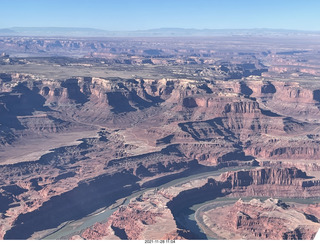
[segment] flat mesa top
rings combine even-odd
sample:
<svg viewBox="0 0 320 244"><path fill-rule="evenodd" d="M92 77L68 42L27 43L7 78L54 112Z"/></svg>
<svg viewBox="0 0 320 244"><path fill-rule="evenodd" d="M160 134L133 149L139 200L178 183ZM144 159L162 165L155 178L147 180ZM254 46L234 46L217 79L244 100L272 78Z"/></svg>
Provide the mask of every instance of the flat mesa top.
<svg viewBox="0 0 320 244"><path fill-rule="evenodd" d="M232 36L192 37L160 37L108 38L5 36L0 39L0 239L100 239L161 240L222 238L233 239L314 239L319 228L320 126L320 43L315 34L297 35L241 35ZM260 228L267 222L269 228Z"/></svg>

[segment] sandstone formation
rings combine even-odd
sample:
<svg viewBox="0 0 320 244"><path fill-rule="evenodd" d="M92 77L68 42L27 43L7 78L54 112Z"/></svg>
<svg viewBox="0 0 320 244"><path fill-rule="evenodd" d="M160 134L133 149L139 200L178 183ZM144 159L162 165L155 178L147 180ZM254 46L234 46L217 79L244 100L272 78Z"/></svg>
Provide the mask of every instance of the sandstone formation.
<svg viewBox="0 0 320 244"><path fill-rule="evenodd" d="M316 198L320 196L319 188L320 94L317 42L306 40L311 46L308 50L298 41L292 44L292 52L281 45L272 45L266 40L238 40L237 45L230 39L183 40L179 39L116 39L100 40L88 39L0 37L0 52L5 52L0 59L0 239L16 239L41 238L59 226L91 214L99 209L107 207L137 191L143 191L150 186L160 188L133 199L129 204L117 208L111 217L63 238L86 239L190 239L199 237L177 220L178 207L183 203L200 203L220 197L244 197L261 196L265 197ZM184 177L194 176L200 172L207 172L207 177L161 189L162 184ZM313 233L301 230L301 235L297 232L287 233L288 237L310 239ZM314 216L317 208L312 205L294 209ZM224 169L228 172L214 178L208 173ZM232 170L234 166L245 170Z"/></svg>
<svg viewBox="0 0 320 244"><path fill-rule="evenodd" d="M176 238L198 239L197 237L183 228L177 218L179 211L187 206L225 196L280 196L296 198L318 196L320 189L319 181L312 181L313 185L304 183L309 182L306 173L295 168L262 168L258 169L224 173L218 180L211 178L187 181L186 183L171 187L147 191L142 195L132 199L128 205L120 208L104 223L98 223L82 232L80 236L84 239L112 239L115 235L122 239L159 239L168 238L173 232L180 233ZM268 200L264 204L254 199L248 204L238 201L232 210L223 207L216 210L216 215L220 216L218 224L211 224L210 219L215 223L218 217L209 214L213 211L204 211L201 216L203 224L212 232L220 238L233 239L312 239L320 226L316 217L312 215L319 216L319 205L298 205L305 210L301 213L297 206L290 212L287 205L278 200ZM265 214L262 209L272 212L266 218L262 218ZM248 214L246 210L254 211L255 217ZM238 232L234 235L230 228L235 228ZM285 225L281 230L277 227ZM119 232L112 231L116 227ZM221 227L224 223L227 227ZM221 230L228 227L228 230ZM265 219L270 217L270 221ZM268 226L263 225L267 222Z"/></svg>
<svg viewBox="0 0 320 244"><path fill-rule="evenodd" d="M284 240L313 239L320 226L318 218L319 218L320 208L319 204L312 205L308 206L318 211L313 211L314 215L308 214L305 206L299 204L291 203L288 204L277 199L270 198L262 202L258 199L254 199L248 202L245 202L240 199L235 204L224 207L219 207L209 210L204 210L201 214L200 218L204 225L209 230L207 231L225 239L249 239Z"/></svg>

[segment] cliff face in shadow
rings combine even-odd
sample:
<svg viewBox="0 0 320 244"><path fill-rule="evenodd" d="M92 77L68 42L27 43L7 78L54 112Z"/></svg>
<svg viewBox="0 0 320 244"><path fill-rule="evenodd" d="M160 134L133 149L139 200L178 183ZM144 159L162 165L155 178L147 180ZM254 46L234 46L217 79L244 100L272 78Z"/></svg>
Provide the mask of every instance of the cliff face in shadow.
<svg viewBox="0 0 320 244"><path fill-rule="evenodd" d="M228 172L221 175L219 179L212 179L212 178L192 180L166 188L156 189L148 191L137 197L132 199L128 205L122 207L111 216L106 223L98 223L88 228L78 236L84 239L99 239L110 238L115 235L121 237L108 229L114 225L121 228L129 239L152 238L162 238L165 236L169 236L173 233L181 233L180 238L199 239L203 239L207 238L195 228L199 228L193 220L186 219L185 215L192 213L190 207L207 201L226 196L239 196L237 197L253 196L255 189L259 196L276 196L301 198L304 197L313 197L318 195L320 190L320 186L313 186L307 187L303 186L305 181L312 181L306 173L296 168L258 168L250 170L243 170L232 172ZM289 232L282 238L287 239L301 238L310 239L315 233L315 229L299 236ZM257 226L263 224L264 218L255 220ZM297 227L294 233L305 233L304 229ZM167 224L165 228L157 229L165 220ZM141 224L136 222L143 217L145 221ZM134 237L132 234L132 228L136 225ZM278 236L274 235L269 238L282 239ZM225 219L225 224L234 219ZM157 230L157 232L149 232L145 230ZM281 208L286 208L285 204L280 205ZM258 191L262 186L265 191ZM241 223L246 220L241 217ZM273 234L269 232L269 237ZM191 231L188 227L192 227Z"/></svg>
<svg viewBox="0 0 320 244"><path fill-rule="evenodd" d="M16 49L17 53L44 55L72 55L76 49L84 58L57 57L47 58L41 57L23 58L11 57L4 53L0 58L0 238L28 238L35 232L56 227L66 221L79 218L145 187L160 186L164 183L185 176L190 176L206 169L211 170L237 166L264 166L255 170L230 172L218 179L211 179L198 185L180 188L162 198L137 198L133 205L119 209L106 225L98 224L82 238L95 238L96 233L105 231L100 237L156 239L171 237L191 238L191 232L175 221L180 206L197 203L223 196L261 196L314 197L319 196L319 180L309 177L301 170L314 171L315 178L319 173L320 113L319 83L315 82L319 73L317 66L318 49L310 50L318 44L299 46L299 51L309 47L305 52L286 50L281 53L282 45L265 50L266 46L250 45L240 40L236 46L232 40L196 39L188 41L179 39L109 40L78 40L12 37L0 39L0 50ZM159 231L166 221L165 231ZM243 52L249 47L254 50ZM143 204L151 208L150 212Z"/></svg>
<svg viewBox="0 0 320 244"><path fill-rule="evenodd" d="M198 212L198 218L207 229L209 234L217 234L220 238L231 239L239 239L270 240L312 240L318 230L320 225L318 220L319 214L319 204L310 205L314 211L310 214L308 207L302 204L281 202L281 200L270 198L264 201L257 199L253 199L249 201L238 200L235 204L228 205L210 209L210 205L203 208Z"/></svg>
<svg viewBox="0 0 320 244"><path fill-rule="evenodd" d="M52 198L35 211L21 215L17 219L13 228L8 231L4 237L4 239L28 239L34 232L57 227L61 223L79 218L89 214L100 208L110 205L115 201L130 194L139 188L138 185L134 184L138 179L132 175L117 173L113 175L100 176L87 182L80 183L79 186L68 192Z"/></svg>

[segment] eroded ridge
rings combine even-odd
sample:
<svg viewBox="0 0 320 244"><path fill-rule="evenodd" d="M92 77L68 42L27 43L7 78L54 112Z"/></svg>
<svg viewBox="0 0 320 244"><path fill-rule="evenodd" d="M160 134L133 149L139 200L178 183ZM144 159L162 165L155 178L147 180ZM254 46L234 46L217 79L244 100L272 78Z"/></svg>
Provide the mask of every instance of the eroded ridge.
<svg viewBox="0 0 320 244"><path fill-rule="evenodd" d="M205 239L213 232L222 238L239 238L312 239L315 230L308 231L302 227L285 227L281 233L262 233L258 225L249 230L246 226L261 220L252 213L245 213L253 219L239 226L239 232L232 237L228 232L232 226L220 226L221 234L211 228L210 218L206 221L189 220L187 213L205 202L225 198L254 197L305 199L306 205L279 210L276 216L286 216L291 212L314 215L313 220L306 218L303 223L315 222L316 215L303 209L316 209L316 205L308 205L312 199L319 199L320 114L319 55L317 41L312 39L295 40L290 47L283 48L283 39L277 39L277 46L270 39L237 40L237 46L232 39L193 39L188 42L180 39L116 40L62 40L58 38L29 40L18 37L1 38L0 50L5 49L11 54L2 53L0 60L0 238L5 239L75 238L92 239ZM183 207L186 212L177 211L186 201L192 205ZM210 226L201 228L205 222ZM251 235L249 231L262 234ZM221 171L228 171L219 177ZM247 206L244 202L239 208Z"/></svg>
<svg viewBox="0 0 320 244"><path fill-rule="evenodd" d="M304 204L290 203L289 204L278 199L270 198L264 201L257 199L253 199L247 202L240 199L235 203L225 207L222 206L214 208L214 206L207 206L198 213L199 217L199 222L203 223L203 227L208 233L217 238L230 239L243 239L290 240L313 239L319 228L319 204L312 204L308 206Z"/></svg>
<svg viewBox="0 0 320 244"><path fill-rule="evenodd" d="M288 198L310 198L318 195L320 190L320 180L310 180L306 173L296 168L257 168L259 169L245 170L225 173L219 176L189 181L166 188L150 190L131 200L127 206L120 207L105 223L98 223L78 234L70 238L75 239L103 239L122 238L115 232L113 227L119 228L125 235L127 239L165 239L169 238L184 239L200 239L198 235L185 228L186 224L180 217L181 211L196 204L225 197L226 206L233 196L240 197L254 196L271 197L281 196ZM211 237L229 239L312 239L318 230L319 204L304 205L300 204L289 206L279 200L270 199L263 202L255 199L245 204L241 199L233 205L225 207L223 203L215 208L216 203L202 207L196 217L200 227ZM317 216L310 215L310 211Z"/></svg>

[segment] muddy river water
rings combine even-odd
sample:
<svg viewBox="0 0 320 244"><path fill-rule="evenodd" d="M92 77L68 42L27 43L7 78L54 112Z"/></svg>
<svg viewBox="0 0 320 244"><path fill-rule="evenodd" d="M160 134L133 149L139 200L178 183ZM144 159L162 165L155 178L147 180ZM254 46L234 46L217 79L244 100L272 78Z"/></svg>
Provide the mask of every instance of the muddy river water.
<svg viewBox="0 0 320 244"><path fill-rule="evenodd" d="M57 228L45 231L33 236L33 238L50 240L65 239L69 236L76 234L98 222L104 222L117 210L120 205L127 205L131 199L136 197L142 194L146 191L158 188L166 188L187 182L191 180L205 178L209 176L218 176L222 173L227 171L243 169L243 167L234 167L232 168L225 168L208 172L199 172L189 176L179 178L158 186L143 189L135 192L123 199L120 199L119 204L114 204L114 207L110 206L107 206L79 219L67 222L62 224ZM213 200L202 202L199 204L181 206L178 211L176 209L174 214L178 226L189 230L199 239L216 239L213 237L207 236L203 230L199 226L195 218L195 214L198 208L211 204L219 204L219 202L223 204L231 204L237 201L239 198L220 197ZM291 199L279 198L285 202L311 203L320 202L320 199ZM244 200L250 200L254 197L242 198ZM268 199L265 197L256 197L262 200ZM249 167L246 167L247 170Z"/></svg>
<svg viewBox="0 0 320 244"><path fill-rule="evenodd" d="M54 229L49 230L38 233L32 237L38 239L55 240L69 236L78 233L87 228L91 226L97 222L104 222L119 208L117 207L110 209L110 206L106 206L105 208L99 209L92 213L79 219L63 223L58 227ZM239 170L245 167L229 167L217 170L194 172L194 174L169 181L169 182L159 185L156 187L151 187L147 188L134 192L126 198L122 205L127 205L131 199L138 196L142 194L146 191L151 190L157 188L167 188L171 186L178 185L191 180L204 178L210 176L218 176L222 173L232 170ZM251 167L246 167L246 169L253 168Z"/></svg>

